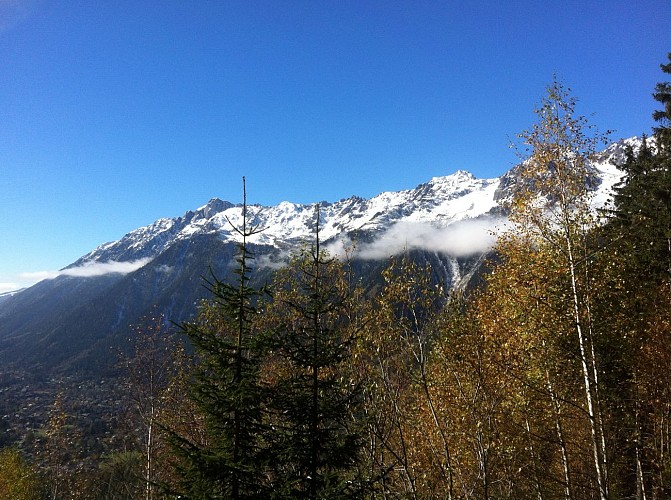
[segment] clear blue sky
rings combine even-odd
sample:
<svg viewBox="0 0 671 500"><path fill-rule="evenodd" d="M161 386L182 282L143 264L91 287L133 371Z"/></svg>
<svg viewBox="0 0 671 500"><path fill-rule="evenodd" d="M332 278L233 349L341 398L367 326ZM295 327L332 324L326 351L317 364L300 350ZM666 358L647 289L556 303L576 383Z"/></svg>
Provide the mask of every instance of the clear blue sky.
<svg viewBox="0 0 671 500"><path fill-rule="evenodd" d="M650 132L653 86L664 77L659 67L671 49L671 4L668 0L612 1L346 1L284 1L0 0L0 290L28 282L22 273L60 269L98 245L162 217L177 216L215 197L240 202L241 176L246 175L250 203L335 201L353 195L369 197L383 191L407 189L434 177L466 168L479 177L496 177L515 164L508 143L534 120L533 110L555 72L580 100L580 113L593 115L592 121L602 129L616 129L613 139Z"/></svg>

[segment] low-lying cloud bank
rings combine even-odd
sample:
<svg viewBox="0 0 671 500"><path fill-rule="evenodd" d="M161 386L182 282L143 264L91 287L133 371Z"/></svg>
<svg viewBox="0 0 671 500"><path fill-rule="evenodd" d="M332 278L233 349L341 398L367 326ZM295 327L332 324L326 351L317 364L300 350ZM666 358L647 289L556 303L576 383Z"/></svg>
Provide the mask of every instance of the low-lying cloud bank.
<svg viewBox="0 0 671 500"><path fill-rule="evenodd" d="M438 228L429 223L404 221L396 223L379 236L374 242L362 244L353 245L351 241L340 241L328 246L329 253L339 256L343 256L347 250L355 247L352 257L370 260L384 259L411 250L423 250L441 253L455 257L462 257L485 252L491 249L496 241L497 235L504 226L504 220L497 218L473 219L460 221L443 228Z"/></svg>
<svg viewBox="0 0 671 500"><path fill-rule="evenodd" d="M375 260L383 260L410 250L423 250L440 253L456 257L462 257L486 252L492 248L496 241L497 235L506 229L506 220L501 218L481 218L463 220L441 228L425 222L398 222L379 235L372 243L355 243L345 238L331 243L325 247L331 255L341 258L348 256L356 259ZM150 257L133 261L87 262L81 266L55 271L21 273L20 278L22 283L12 282L0 282L0 293L10 292L46 279L53 279L59 276L93 277L111 274L128 274L150 263ZM255 267L277 269L286 265L290 255L290 251L282 251L272 256L266 255L257 256ZM164 265L157 269L162 272L170 272L174 269L170 266Z"/></svg>
<svg viewBox="0 0 671 500"><path fill-rule="evenodd" d="M20 284L13 282L0 282L0 294L1 294L14 291L20 288Z"/></svg>
<svg viewBox="0 0 671 500"><path fill-rule="evenodd" d="M26 273L22 273L21 277L27 280L40 281L46 279L53 279L59 276L88 277L93 277L111 274L127 274L136 270L142 267L151 261L150 257L131 261L118 262L116 261L98 262L92 261L77 267L69 268L58 271L46 271Z"/></svg>

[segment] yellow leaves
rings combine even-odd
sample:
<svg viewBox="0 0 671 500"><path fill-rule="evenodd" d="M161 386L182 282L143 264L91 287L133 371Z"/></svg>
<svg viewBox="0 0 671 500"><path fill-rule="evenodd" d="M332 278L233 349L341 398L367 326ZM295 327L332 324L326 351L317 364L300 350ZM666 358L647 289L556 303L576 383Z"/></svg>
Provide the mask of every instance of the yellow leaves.
<svg viewBox="0 0 671 500"><path fill-rule="evenodd" d="M35 471L25 462L20 454L17 450L7 448L5 449L0 449L0 498L16 500L30 500L40 498L39 491L39 479Z"/></svg>
<svg viewBox="0 0 671 500"><path fill-rule="evenodd" d="M564 245L562 235L579 229L585 220L589 219L589 194L587 186L589 175L587 167L589 158L594 155L597 145L605 142L606 137L593 129L584 117L575 115L575 98L555 79L537 111L538 121L528 130L522 132L519 137L528 148L524 152L524 160L520 166L520 189L515 190L511 210L511 219L516 225L515 231L529 235L537 235L540 239L559 246Z"/></svg>

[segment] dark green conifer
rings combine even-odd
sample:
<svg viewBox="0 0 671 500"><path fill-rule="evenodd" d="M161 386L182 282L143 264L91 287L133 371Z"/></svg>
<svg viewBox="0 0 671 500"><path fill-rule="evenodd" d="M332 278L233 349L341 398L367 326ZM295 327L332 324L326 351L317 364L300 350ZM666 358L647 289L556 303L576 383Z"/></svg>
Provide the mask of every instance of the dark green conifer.
<svg viewBox="0 0 671 500"><path fill-rule="evenodd" d="M258 498L264 495L264 456L262 440L264 433L262 413L263 396L259 381L262 348L254 333L253 320L256 313L255 303L262 291L251 286L249 261L253 258L246 240L260 230L249 224L245 192L241 227L232 225L241 238L238 257L237 284L224 283L213 274L205 281L212 298L201 310L196 320L180 326L195 348L197 365L191 388L191 396L204 417L205 439L198 442L183 435L172 434L172 440L180 458L181 498Z"/></svg>
<svg viewBox="0 0 671 500"><path fill-rule="evenodd" d="M603 256L612 283L610 297L605 296L594 306L603 310L602 316L609 319L609 330L619 335L607 346L609 352L621 351L621 355L613 366L614 384L620 396L618 405L610 405L613 413L620 412L621 464L627 464L618 472L625 492L628 483L630 490L626 496L645 498L648 493L660 498L668 495L671 482L663 471L670 470L666 452L658 446L658 430L669 417L668 407L656 386L659 377L657 360L664 345L668 345L669 330L663 327L668 307L668 286L671 282L671 138L669 134L671 122L671 83L659 83L653 96L664 108L653 113L653 117L660 125L654 129L653 139L644 138L638 151L628 150L623 164L619 166L625 173L621 183L616 186L611 214L601 233L608 244ZM671 63L661 67L664 72L671 73ZM662 381L659 385L668 395L668 384Z"/></svg>
<svg viewBox="0 0 671 500"><path fill-rule="evenodd" d="M660 125L654 128L654 143L650 144L645 137L639 150L635 153L630 147L625 161L620 167L625 173L623 181L616 187L612 215L608 229L612 230L616 248L627 257L627 266L638 282L645 283L647 287L655 288L662 281L671 279L671 82L662 82L657 84L653 97L662 104L663 109L653 112L653 118ZM671 73L671 62L660 66L665 73Z"/></svg>
<svg viewBox="0 0 671 500"><path fill-rule="evenodd" d="M356 418L361 402L360 389L348 372L348 361L357 330L355 322L351 314L352 296L348 281L341 264L321 249L317 228L315 243L295 256L290 265L280 273L275 284L273 302L265 313L273 335L272 387L273 431L272 437L274 454L273 489L275 498L344 498L360 496L362 483L358 478L357 466L361 456L362 441ZM317 207L317 226L320 212Z"/></svg>
<svg viewBox="0 0 671 500"><path fill-rule="evenodd" d="M656 86L653 96L662 106L662 109L654 111L653 118L659 125L654 131L661 149L665 149L667 153L671 154L671 82L659 82ZM667 74L671 74L671 51L668 55L669 63L665 64L660 64L662 71Z"/></svg>
<svg viewBox="0 0 671 500"><path fill-rule="evenodd" d="M638 281L645 283L649 286L671 277L671 168L670 157L662 152L654 153L645 137L638 152L628 150L625 162L619 167L626 173L622 183L615 188L613 217L609 223L615 234L615 246L628 257L628 265Z"/></svg>

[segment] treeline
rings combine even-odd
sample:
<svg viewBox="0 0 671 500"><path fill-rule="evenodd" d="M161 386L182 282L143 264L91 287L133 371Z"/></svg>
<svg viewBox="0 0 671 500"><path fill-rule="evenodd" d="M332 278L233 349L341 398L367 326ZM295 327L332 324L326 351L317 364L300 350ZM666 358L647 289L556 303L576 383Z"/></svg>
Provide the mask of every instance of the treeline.
<svg viewBox="0 0 671 500"><path fill-rule="evenodd" d="M0 453L0 498L415 498L660 499L671 495L671 83L658 84L654 97L664 108L652 115L659 125L637 151L629 150L621 168L627 173L608 209L596 215L590 206L590 162L604 138L576 111L571 92L555 80L537 110L538 121L520 135L521 177L508 203L511 225L499 238L483 284L476 289L449 292L431 281L431 269L404 257L391 262L374 294L352 272L347 260L335 260L320 247L318 206L315 212L315 236L266 287L253 286L253 258L246 241L258 231L244 199L236 280L225 284L212 275L205 280L211 296L193 321L178 326L184 343L165 333L161 320L144 328L127 363L129 412L123 449L106 457L98 470L79 473L67 464L67 429L64 412L55 411L49 426L53 443L39 473L11 449ZM671 74L671 55L663 71Z"/></svg>

